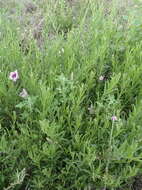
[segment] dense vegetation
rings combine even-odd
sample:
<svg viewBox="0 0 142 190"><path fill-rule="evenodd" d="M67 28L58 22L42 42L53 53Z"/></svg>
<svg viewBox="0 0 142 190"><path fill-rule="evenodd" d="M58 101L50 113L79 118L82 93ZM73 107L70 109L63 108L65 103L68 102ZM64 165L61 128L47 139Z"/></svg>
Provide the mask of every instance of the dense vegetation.
<svg viewBox="0 0 142 190"><path fill-rule="evenodd" d="M64 1L44 0L38 1L23 10L24 5L12 3L5 6L1 1L0 18L0 138L0 189L9 190L102 190L116 190L120 188L126 190L132 190L135 176L140 176L142 172L142 62L142 27L141 2L137 1L135 6L120 7L121 3L117 1L104 3L100 1L82 1L77 3ZM9 7L17 10L14 14L9 11Z"/></svg>

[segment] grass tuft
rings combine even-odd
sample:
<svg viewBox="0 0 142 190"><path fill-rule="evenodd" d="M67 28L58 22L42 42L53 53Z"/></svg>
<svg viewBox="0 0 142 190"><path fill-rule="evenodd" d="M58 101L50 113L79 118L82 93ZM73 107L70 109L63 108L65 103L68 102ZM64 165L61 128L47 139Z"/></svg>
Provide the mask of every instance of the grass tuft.
<svg viewBox="0 0 142 190"><path fill-rule="evenodd" d="M142 6L141 1L134 2L133 6L129 2L115 1L101 1L83 1L46 0L30 2L7 0L7 3L0 1L0 50L0 173L0 189L9 190L31 189L36 190L100 190L137 189L141 186L134 179L140 179L142 163L142 119L141 114L142 102L141 98L142 94L142 52L141 11Z"/></svg>

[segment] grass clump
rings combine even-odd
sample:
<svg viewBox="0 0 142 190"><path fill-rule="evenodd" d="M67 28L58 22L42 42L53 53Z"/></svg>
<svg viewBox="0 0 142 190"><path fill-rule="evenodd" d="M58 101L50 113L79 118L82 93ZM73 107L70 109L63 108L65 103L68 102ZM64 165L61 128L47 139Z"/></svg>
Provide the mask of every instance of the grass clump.
<svg viewBox="0 0 142 190"><path fill-rule="evenodd" d="M72 4L66 1L47 1L43 0L44 6L42 2L34 1L36 7L30 15L22 11L24 5L16 4L17 10L12 17L7 15L9 7L4 8L4 4L1 10L0 25L0 138L0 189L9 190L9 189L20 190L24 189L45 190L91 190L95 189L100 190L116 190L119 188L132 189L134 179L141 175L142 159L142 129L141 125L142 121L141 113L142 102L141 98L142 92L142 82L141 78L142 72L142 56L141 51L142 47L141 32L141 2L138 2L138 7L128 7L120 10L115 1L108 7L101 1L83 1ZM36 38L34 32L39 32ZM39 19L32 20L32 16ZM24 16L21 23L19 19Z"/></svg>

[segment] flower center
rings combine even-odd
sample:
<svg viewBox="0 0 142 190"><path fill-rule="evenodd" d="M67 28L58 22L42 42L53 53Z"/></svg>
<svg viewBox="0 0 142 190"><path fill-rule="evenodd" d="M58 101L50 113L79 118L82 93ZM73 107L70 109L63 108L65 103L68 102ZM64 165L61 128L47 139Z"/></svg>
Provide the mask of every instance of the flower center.
<svg viewBox="0 0 142 190"><path fill-rule="evenodd" d="M16 74L15 72L12 76L12 78L16 78Z"/></svg>

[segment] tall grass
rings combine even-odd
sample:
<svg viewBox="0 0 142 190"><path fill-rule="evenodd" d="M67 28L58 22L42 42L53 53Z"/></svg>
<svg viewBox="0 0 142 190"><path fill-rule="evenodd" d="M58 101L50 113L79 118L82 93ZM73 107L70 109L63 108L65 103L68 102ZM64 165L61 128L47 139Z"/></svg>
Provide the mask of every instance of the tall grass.
<svg viewBox="0 0 142 190"><path fill-rule="evenodd" d="M9 20L6 15L7 10L1 9L0 26L0 134L0 189L9 190L7 189L20 190L26 189L41 190L82 190L105 189L114 190L118 188L130 188L135 176L141 175L142 159L142 82L141 78L142 74L142 47L141 16L139 8L127 8L123 11L118 8L115 1L110 5L113 7L106 7L102 2L92 1L77 3L76 7L72 8L66 1L44 1L44 7L41 3L40 5L44 15L44 23L42 47L38 47L35 39L29 34L28 39L22 42L25 46L20 46L23 29L17 20ZM9 74L16 70L19 72L19 78L15 83L9 79ZM19 96L23 88L27 90L28 96L24 98ZM20 8L17 8L16 14L18 19Z"/></svg>

